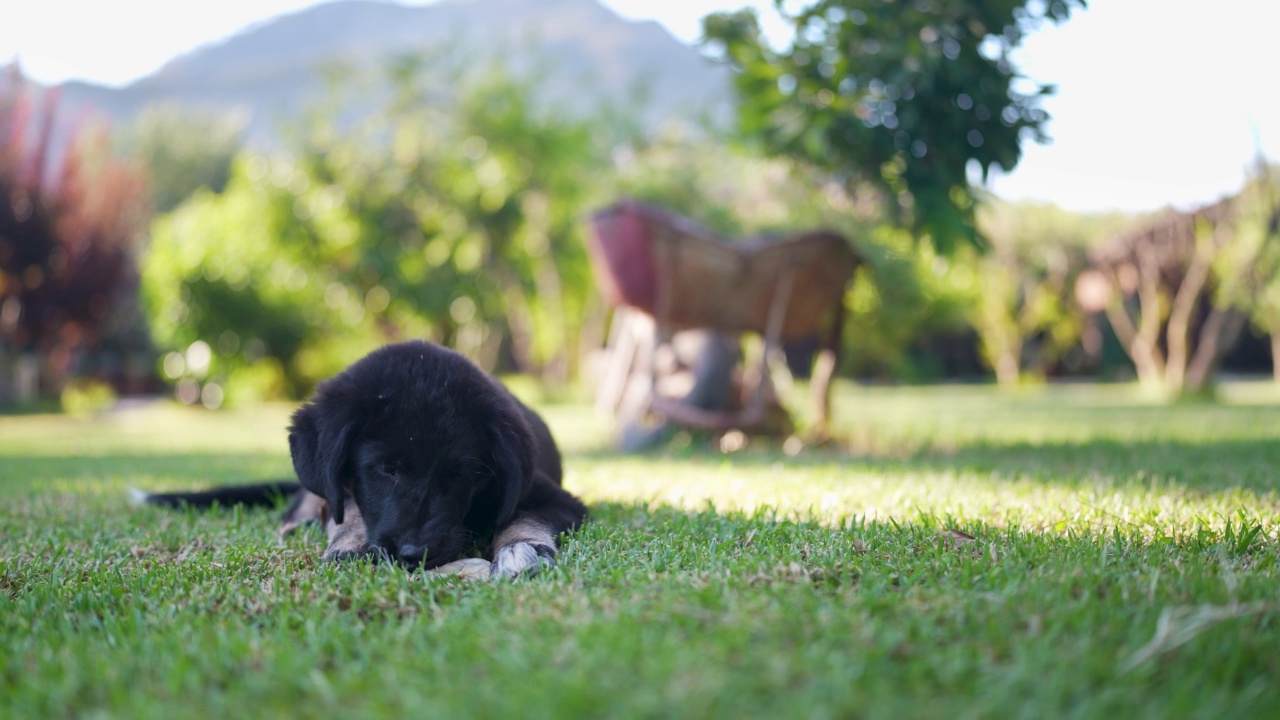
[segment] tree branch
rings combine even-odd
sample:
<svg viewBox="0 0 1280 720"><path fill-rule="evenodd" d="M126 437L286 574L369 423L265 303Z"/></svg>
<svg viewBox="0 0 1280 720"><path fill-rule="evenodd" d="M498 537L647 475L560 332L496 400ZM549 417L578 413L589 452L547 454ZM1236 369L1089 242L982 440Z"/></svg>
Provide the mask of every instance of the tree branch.
<svg viewBox="0 0 1280 720"><path fill-rule="evenodd" d="M1247 317L1246 313L1230 307L1226 308L1213 308L1201 329L1194 356L1187 369L1185 386L1188 391L1197 392L1202 391L1228 349L1234 345L1244 327Z"/></svg>
<svg viewBox="0 0 1280 720"><path fill-rule="evenodd" d="M1213 257L1218 246L1215 242L1207 250L1200 246L1210 244L1197 242L1197 246L1183 279L1175 294L1166 327L1166 339L1168 351L1166 366L1166 382L1170 390L1179 391L1187 378L1188 358L1189 353L1188 342L1190 325L1196 303L1208 279ZM1215 236L1220 231L1214 228ZM1201 332L1201 341L1205 337Z"/></svg>

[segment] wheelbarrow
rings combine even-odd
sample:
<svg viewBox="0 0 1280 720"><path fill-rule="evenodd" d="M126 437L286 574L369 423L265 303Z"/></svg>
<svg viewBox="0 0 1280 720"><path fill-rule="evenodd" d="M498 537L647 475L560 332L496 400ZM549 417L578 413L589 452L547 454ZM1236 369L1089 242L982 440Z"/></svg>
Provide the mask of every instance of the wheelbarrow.
<svg viewBox="0 0 1280 720"><path fill-rule="evenodd" d="M861 261L846 238L837 233L821 230L774 238L763 237L737 241L726 240L691 220L636 201L624 200L593 215L588 245L594 276L606 300L616 307L632 308L653 317L658 343L668 342L675 330L706 329L724 333L755 333L763 337L764 347L749 397L741 411L726 414L691 408L653 393L651 409L682 425L711 430L750 429L762 422L770 383L768 359L786 341L819 336L821 347L812 377L819 432L825 432L830 418L830 384L838 359L842 331L845 291Z"/></svg>

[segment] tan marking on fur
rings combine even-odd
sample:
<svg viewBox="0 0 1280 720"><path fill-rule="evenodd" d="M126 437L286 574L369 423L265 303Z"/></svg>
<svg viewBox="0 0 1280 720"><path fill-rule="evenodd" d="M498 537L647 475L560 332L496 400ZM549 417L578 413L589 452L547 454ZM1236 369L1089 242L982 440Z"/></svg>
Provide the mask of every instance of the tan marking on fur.
<svg viewBox="0 0 1280 720"><path fill-rule="evenodd" d="M546 545L555 548L554 536L550 529L541 520L523 514L515 516L515 519L495 535L494 548L501 548L519 542L523 542Z"/></svg>
<svg viewBox="0 0 1280 720"><path fill-rule="evenodd" d="M314 521L323 524L327 518L327 505L323 498L307 491L303 490L303 497L292 509L288 516L284 519L279 531L281 539L307 523Z"/></svg>
<svg viewBox="0 0 1280 720"><path fill-rule="evenodd" d="M344 522L339 526L331 517L326 518L325 526L329 540L329 544L322 556L326 559L331 559L337 556L347 554L363 554L369 552L370 548L368 540L367 529L358 507L352 502L348 501L346 505Z"/></svg>
<svg viewBox="0 0 1280 720"><path fill-rule="evenodd" d="M500 578L513 578L523 574L535 573L544 567L554 567L555 563L553 559L540 557L535 546L544 545L556 549L553 532L542 520L522 514L497 533L494 544L493 562L491 568L491 575Z"/></svg>

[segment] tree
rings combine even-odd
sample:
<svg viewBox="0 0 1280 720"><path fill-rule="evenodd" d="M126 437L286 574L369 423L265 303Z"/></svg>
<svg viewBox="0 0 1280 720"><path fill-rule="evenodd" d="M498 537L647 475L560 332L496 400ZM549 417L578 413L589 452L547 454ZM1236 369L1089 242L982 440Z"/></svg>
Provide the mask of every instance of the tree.
<svg viewBox="0 0 1280 720"><path fill-rule="evenodd" d="M138 332L137 281L133 258L146 217L145 183L141 169L110 154L105 133L86 126L77 127L59 156L54 153L58 92L45 92L37 122L31 122L32 94L15 66L0 79L0 402L27 393L9 382L9 365L16 376L20 356L36 363L40 394L57 397L72 376L94 374L132 390L145 382L150 365L145 337Z"/></svg>
<svg viewBox="0 0 1280 720"><path fill-rule="evenodd" d="M245 383L260 386L255 394L296 396L382 341L426 337L459 349L490 371L511 355L520 369L557 381L574 373L579 334L592 293L580 219L603 185L607 162L599 126L590 118L570 118L534 103L537 78L511 76L499 63L450 70L446 59L405 57L390 66L391 87L377 113L354 119L342 113L342 94L359 89L344 83L296 140L289 156L240 156L223 193L202 190L155 224L144 270L144 285L157 342L174 352L174 378L226 386L233 397ZM194 347L199 371L192 377L189 357Z"/></svg>
<svg viewBox="0 0 1280 720"><path fill-rule="evenodd" d="M786 0L774 1L796 30L790 47L776 51L763 39L754 10L712 14L704 20L704 37L737 72L735 82L741 100L739 118L743 132L763 142L767 150L806 159L839 177L850 190L867 183L884 195L895 215L945 253L962 243L980 244L973 219L978 196L968 179L971 164L978 168L984 180L993 166L1009 171L1019 162L1021 141L1029 137L1043 142L1047 114L1038 103L1052 88L1020 77L1009 56L1026 34L1044 20L1061 22L1085 0L915 0L901 3L878 0L817 0L790 14Z"/></svg>
<svg viewBox="0 0 1280 720"><path fill-rule="evenodd" d="M971 321L980 338L982 353L1001 384L1016 384L1026 371L1042 378L1083 340L1085 315L1072 296L1076 279L1085 266L1087 251L1099 238L1108 237L1132 223L1134 219L1119 213L1075 214L1052 205L995 202L986 204L978 212L979 227L988 244L987 253L962 252L977 287L971 310Z"/></svg>
<svg viewBox="0 0 1280 720"><path fill-rule="evenodd" d="M122 149L146 168L150 181L150 197L153 211L158 214L168 212L202 186L220 193L229 179L232 160L240 146L245 124L244 118L232 115L197 114L169 105L148 107L122 134Z"/></svg>
<svg viewBox="0 0 1280 720"><path fill-rule="evenodd" d="M1248 181L1236 200L1236 240L1216 265L1215 272L1226 280L1218 301L1238 306L1247 313L1254 326L1270 335L1274 378L1280 383L1280 178L1280 169L1270 163L1260 154Z"/></svg>
<svg viewBox="0 0 1280 720"><path fill-rule="evenodd" d="M592 295L581 220L584 209L601 200L611 126L597 117L574 116L536 101L542 76L531 73L516 75L500 60L456 66L449 56L403 57L390 67L393 95L383 110L357 130L339 132L328 119L314 127L303 154L303 163L315 186L339 186L364 229L358 247L363 276L354 281L363 294L374 277L391 293L391 308L427 321L435 338L460 349L491 370L505 347L521 370L558 382L576 373L580 329Z"/></svg>
<svg viewBox="0 0 1280 720"><path fill-rule="evenodd" d="M1280 316L1275 313L1276 286L1280 268L1280 200L1273 184L1274 170L1263 163L1238 194L1187 213L1167 210L1139 228L1119 236L1091 253L1092 270L1082 275L1076 290L1085 305L1105 312L1115 334L1133 362L1140 381L1169 394L1196 393L1208 390L1222 359L1234 347L1249 320L1270 333L1280 329Z"/></svg>
<svg viewBox="0 0 1280 720"><path fill-rule="evenodd" d="M182 380L193 390L183 398L193 403L204 385L232 391L231 400L261 396L303 396L319 378L336 372L376 344L364 323L364 297L353 297L336 274L351 239L350 223L343 208L327 208L300 222L294 208L319 205L314 199L297 197L302 177L290 160L244 155L234 163L229 182L220 194L201 188L174 211L153 221L150 242L142 259L142 289L152 334L159 348L170 351L163 366L171 380Z"/></svg>

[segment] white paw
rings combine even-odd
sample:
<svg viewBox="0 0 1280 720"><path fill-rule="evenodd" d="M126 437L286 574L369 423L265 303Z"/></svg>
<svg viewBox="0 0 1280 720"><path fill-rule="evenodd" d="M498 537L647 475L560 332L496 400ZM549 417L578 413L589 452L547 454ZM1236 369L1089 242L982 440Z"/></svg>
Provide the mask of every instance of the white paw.
<svg viewBox="0 0 1280 720"><path fill-rule="evenodd" d="M513 578L523 574L531 576L545 568L555 567L555 549L548 545L523 542L516 542L501 548L495 553L490 572L494 578Z"/></svg>
<svg viewBox="0 0 1280 720"><path fill-rule="evenodd" d="M128 491L129 500L131 505L138 506L145 504L148 500L151 494L138 488L128 488L127 493Z"/></svg>

